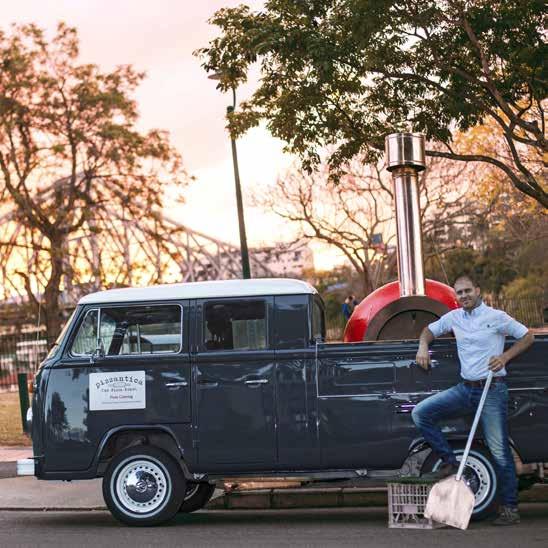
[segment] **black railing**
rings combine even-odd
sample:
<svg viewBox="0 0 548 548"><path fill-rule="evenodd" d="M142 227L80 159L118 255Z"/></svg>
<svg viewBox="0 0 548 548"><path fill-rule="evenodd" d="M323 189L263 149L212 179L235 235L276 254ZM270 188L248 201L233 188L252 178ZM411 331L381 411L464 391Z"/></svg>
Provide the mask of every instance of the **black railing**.
<svg viewBox="0 0 548 548"><path fill-rule="evenodd" d="M17 378L18 373L25 373L29 374L29 379L33 377L39 365L46 356L55 339L46 337L45 332L31 333L8 334L0 335L0 390L5 389L15 389L18 383Z"/></svg>
<svg viewBox="0 0 548 548"><path fill-rule="evenodd" d="M518 321L531 328L537 328L544 326L544 310L548 305L542 300L531 298L515 298L493 297L486 297L485 302L492 307L503 310Z"/></svg>

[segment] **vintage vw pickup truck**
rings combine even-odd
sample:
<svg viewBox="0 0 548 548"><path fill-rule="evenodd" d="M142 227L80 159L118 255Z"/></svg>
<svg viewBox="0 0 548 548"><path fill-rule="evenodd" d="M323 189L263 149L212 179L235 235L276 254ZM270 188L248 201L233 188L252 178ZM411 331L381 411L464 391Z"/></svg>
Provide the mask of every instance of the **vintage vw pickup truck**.
<svg viewBox="0 0 548 548"><path fill-rule="evenodd" d="M434 469L437 464L412 422L410 413L418 401L459 381L459 366L453 338L436 340L431 349L433 369L427 374L414 364L417 340L325 344L324 304L315 289L307 283L286 278L191 283L104 291L83 297L36 376L31 418L34 455L30 473L43 480L76 480L102 477L105 502L115 518L129 525L149 525L167 521L178 511L189 512L204 506L211 496L216 482L247 478L293 478L306 482L383 480ZM538 337L533 346L509 366L510 410L510 433L518 464L548 462L548 337ZM487 516L496 502L497 481L490 455L478 434L465 475L476 495L475 517ZM468 421L460 420L446 424L445 430L458 452L467 433Z"/></svg>

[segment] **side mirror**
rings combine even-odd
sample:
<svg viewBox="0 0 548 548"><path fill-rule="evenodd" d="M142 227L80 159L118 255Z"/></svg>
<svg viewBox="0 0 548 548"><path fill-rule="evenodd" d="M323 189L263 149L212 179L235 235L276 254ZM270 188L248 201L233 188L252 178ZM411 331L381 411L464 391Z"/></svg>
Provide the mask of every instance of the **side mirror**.
<svg viewBox="0 0 548 548"><path fill-rule="evenodd" d="M105 353L104 346L102 339L98 339L98 343L96 348L93 352L90 357L90 364L96 363L94 362L99 359L103 359L105 357Z"/></svg>

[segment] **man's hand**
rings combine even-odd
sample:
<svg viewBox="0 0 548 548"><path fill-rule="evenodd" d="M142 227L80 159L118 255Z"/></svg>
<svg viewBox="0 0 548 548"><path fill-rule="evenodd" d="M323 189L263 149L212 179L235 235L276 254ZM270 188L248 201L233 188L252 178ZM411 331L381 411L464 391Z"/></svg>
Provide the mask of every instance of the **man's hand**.
<svg viewBox="0 0 548 548"><path fill-rule="evenodd" d="M420 345L416 357L416 363L425 370L428 370L430 365L430 356L428 351L428 347L424 348Z"/></svg>
<svg viewBox="0 0 548 548"><path fill-rule="evenodd" d="M422 368L427 371L429 370L430 362L430 358L428 350L430 344L434 339L433 335L426 326L422 331L420 336L419 343L418 351L416 357L416 363Z"/></svg>
<svg viewBox="0 0 548 548"><path fill-rule="evenodd" d="M489 363L489 369L494 372L498 372L504 368L507 362L507 359L503 356L505 355L501 355L497 356L494 356L490 358Z"/></svg>

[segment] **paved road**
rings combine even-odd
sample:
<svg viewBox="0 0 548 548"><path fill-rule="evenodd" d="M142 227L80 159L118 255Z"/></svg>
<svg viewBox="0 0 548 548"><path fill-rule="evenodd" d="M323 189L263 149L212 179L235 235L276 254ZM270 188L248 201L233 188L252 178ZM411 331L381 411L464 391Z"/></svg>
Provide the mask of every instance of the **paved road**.
<svg viewBox="0 0 548 548"><path fill-rule="evenodd" d="M469 530L442 529L433 531L388 529L386 525L386 508L350 508L282 511L278 510L248 511L204 511L176 518L171 524L153 528L130 528L119 525L107 512L26 512L0 511L0 546L68 546L81 548L89 546L116 546L116 548L150 546L259 547L263 548L284 546L299 547L329 547L354 546L378 548L399 546L413 548L441 547L445 548L475 546L501 548L524 547L531 548L548 546L548 504L523 504L522 509L523 519L521 525L505 528L496 528L486 523L473 524Z"/></svg>

